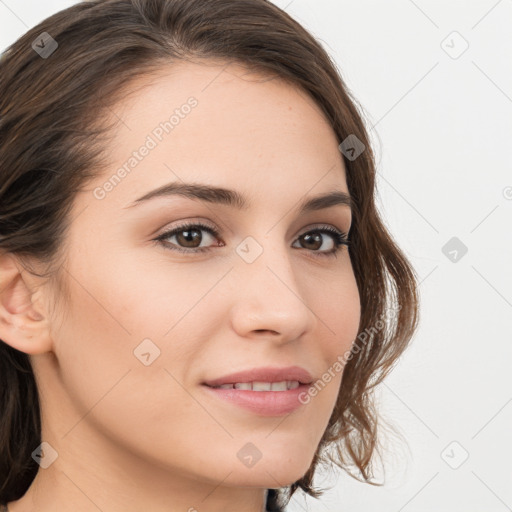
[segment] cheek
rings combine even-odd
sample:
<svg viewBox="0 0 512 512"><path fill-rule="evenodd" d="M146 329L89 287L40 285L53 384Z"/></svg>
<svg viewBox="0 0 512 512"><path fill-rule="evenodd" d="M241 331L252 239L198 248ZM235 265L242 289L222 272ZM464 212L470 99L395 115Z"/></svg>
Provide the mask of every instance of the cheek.
<svg viewBox="0 0 512 512"><path fill-rule="evenodd" d="M96 256L85 251L73 260L76 264L70 270L69 284L71 301L63 304L66 309L63 322L58 324L54 333L57 357L60 361L63 383L85 411L89 408L122 378L124 382L140 379L141 385L128 393L123 402L143 401L148 389L146 385L156 379L151 387L153 396L158 400L157 394L167 389L180 386L165 372L167 368L181 383L195 351L194 340L199 329L207 329L199 325L196 318L200 312L203 320L206 312L200 300L218 279L215 275L201 277L175 264L174 270L163 261L142 260L141 253L121 254L115 258ZM211 308L211 296L202 301ZM94 262L89 269L85 268L85 261Z"/></svg>
<svg viewBox="0 0 512 512"><path fill-rule="evenodd" d="M339 392L344 369L351 349L357 337L359 328L361 311L360 304L360 297L352 267L347 265L342 271L335 274L331 280L323 278L324 288L309 286L310 294L308 298L310 307L317 318L317 331L313 336L315 346L312 350L317 352L323 363L322 373L301 401L314 404L311 410L314 414L311 418L311 425L315 425L318 441L326 428L336 402Z"/></svg>
<svg viewBox="0 0 512 512"><path fill-rule="evenodd" d="M131 346L135 341L130 331L131 327L126 318L119 314L119 310L101 294L91 278L82 286L73 280L70 287L72 301L67 304L63 322L58 324L58 329L54 335L56 356L60 366L60 376L67 391L72 397L79 408L87 411L133 366L134 359Z"/></svg>
<svg viewBox="0 0 512 512"><path fill-rule="evenodd" d="M56 333L56 353L60 367L59 375L73 408L73 417L66 420L68 429L78 422L77 429L84 429L88 423L94 424L97 429L130 446L134 451L155 450L154 438L160 443L167 437L186 438L194 417L201 413L199 406L182 387L185 370L191 363L192 343L184 343L171 331L167 337L162 336L177 320L164 313L168 305L157 304L154 299L160 292L141 276L138 285L111 272L109 282L88 278L86 290L75 282L71 287L72 304L65 304L69 308ZM141 432L152 432L146 443L140 441ZM179 410L183 421L173 422L174 410Z"/></svg>
<svg viewBox="0 0 512 512"><path fill-rule="evenodd" d="M322 290L317 291L310 297L311 303L311 308L317 317L319 329L325 334L319 338L323 340L323 347L326 355L331 363L335 360L349 351L357 336L361 317L360 297L355 278L351 265L347 265L343 270L329 279L323 279L324 286Z"/></svg>

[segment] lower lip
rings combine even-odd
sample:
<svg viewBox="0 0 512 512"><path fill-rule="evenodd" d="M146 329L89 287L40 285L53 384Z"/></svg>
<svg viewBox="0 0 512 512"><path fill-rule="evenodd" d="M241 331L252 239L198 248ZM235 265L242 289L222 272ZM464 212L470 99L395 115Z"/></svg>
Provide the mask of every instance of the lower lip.
<svg viewBox="0 0 512 512"><path fill-rule="evenodd" d="M299 400L299 396L305 396L302 394L307 394L310 385L306 384L301 384L297 388L284 391L260 391L229 389L215 388L204 385L203 386L207 391L217 397L257 414L265 416L278 416L288 414L297 409L304 404Z"/></svg>

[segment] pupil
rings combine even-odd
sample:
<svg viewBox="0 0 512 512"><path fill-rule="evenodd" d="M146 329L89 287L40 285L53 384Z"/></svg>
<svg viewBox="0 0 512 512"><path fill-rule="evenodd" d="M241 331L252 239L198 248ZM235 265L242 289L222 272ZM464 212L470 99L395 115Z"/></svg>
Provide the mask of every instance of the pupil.
<svg viewBox="0 0 512 512"><path fill-rule="evenodd" d="M313 234L315 235L308 234L304 236L304 240L308 243L313 240L313 244L316 244L314 248L319 249L317 248L321 247L322 242L320 233Z"/></svg>
<svg viewBox="0 0 512 512"><path fill-rule="evenodd" d="M185 230L179 233L177 238L180 244L181 244L184 239L184 245L187 247L196 247L200 245L201 239L200 231L196 229L193 230ZM194 245L194 241L198 241L198 245ZM180 235L184 233L184 236Z"/></svg>

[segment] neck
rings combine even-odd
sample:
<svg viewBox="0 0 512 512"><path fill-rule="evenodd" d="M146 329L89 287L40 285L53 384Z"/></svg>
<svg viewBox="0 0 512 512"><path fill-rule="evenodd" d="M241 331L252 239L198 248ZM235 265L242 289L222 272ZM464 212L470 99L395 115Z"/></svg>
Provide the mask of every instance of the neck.
<svg viewBox="0 0 512 512"><path fill-rule="evenodd" d="M228 473L221 478L213 477L207 481L199 480L179 469L163 468L142 459L133 454L114 449L111 444L102 443L84 434L84 425L82 425L80 438L70 435L63 441L42 435L58 453L57 459L46 469L40 468L29 489L21 499L9 504L7 512L53 512L57 509L62 512L96 512L103 509L112 512L139 512L146 509L155 512L199 512L204 509L213 512L265 512L267 490L260 487L227 486Z"/></svg>

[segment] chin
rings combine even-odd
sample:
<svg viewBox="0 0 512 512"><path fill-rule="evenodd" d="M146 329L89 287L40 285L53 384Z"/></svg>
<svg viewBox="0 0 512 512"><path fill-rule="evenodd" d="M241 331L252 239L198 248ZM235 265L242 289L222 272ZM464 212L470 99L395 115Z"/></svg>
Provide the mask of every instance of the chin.
<svg viewBox="0 0 512 512"><path fill-rule="evenodd" d="M309 469L313 459L314 453L309 457L304 457L304 454L293 456L283 451L274 453L273 456L265 460L263 457L251 467L246 468L242 467L233 472L229 479L229 484L232 485L246 487L254 487L277 488L290 485L303 477Z"/></svg>

